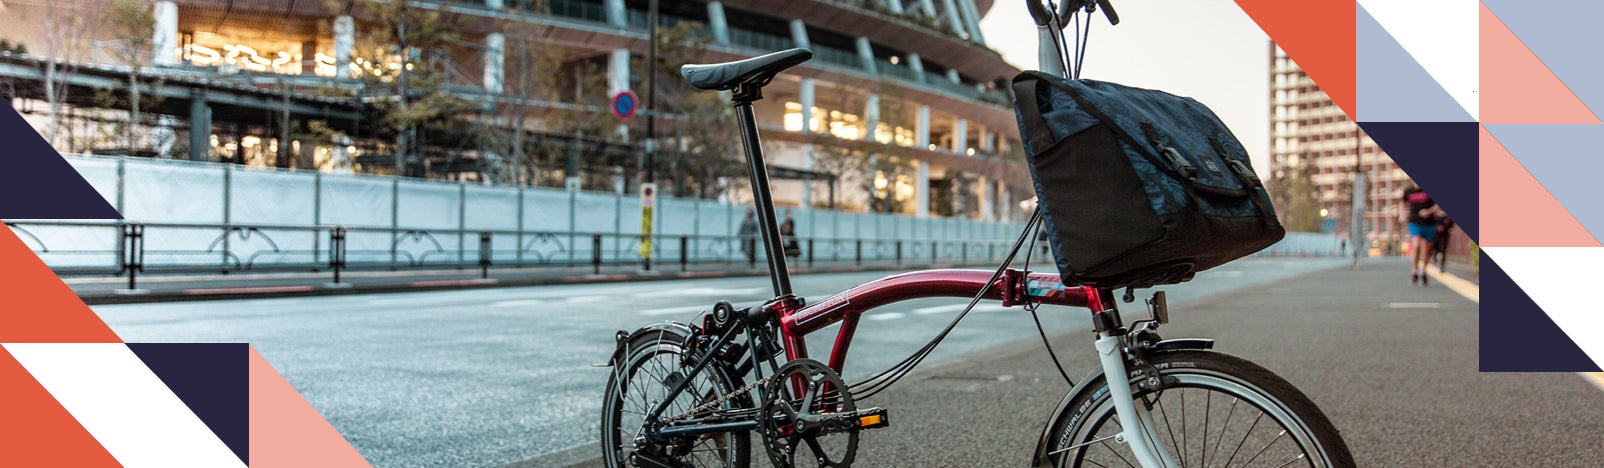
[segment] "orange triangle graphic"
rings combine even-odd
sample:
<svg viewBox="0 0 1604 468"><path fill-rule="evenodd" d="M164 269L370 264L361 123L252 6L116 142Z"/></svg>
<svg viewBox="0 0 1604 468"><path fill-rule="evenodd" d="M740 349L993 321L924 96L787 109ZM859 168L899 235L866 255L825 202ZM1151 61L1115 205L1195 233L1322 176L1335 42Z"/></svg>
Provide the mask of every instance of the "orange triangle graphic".
<svg viewBox="0 0 1604 468"><path fill-rule="evenodd" d="M1508 27L1483 4L1480 7L1480 117L1483 124L1597 124L1601 122L1524 44Z"/></svg>
<svg viewBox="0 0 1604 468"><path fill-rule="evenodd" d="M74 343L121 342L120 338L63 283L7 226L0 229L0 299L0 342L70 342Z"/></svg>
<svg viewBox="0 0 1604 468"><path fill-rule="evenodd" d="M1311 0L1297 1L1275 0L1236 0L1236 2L1309 76L1351 119L1355 118L1356 86L1356 0Z"/></svg>
<svg viewBox="0 0 1604 468"><path fill-rule="evenodd" d="M0 414L0 466L16 467L51 466L90 467L120 467L121 465L77 420L4 349L0 348Z"/></svg>
<svg viewBox="0 0 1604 468"><path fill-rule="evenodd" d="M252 347L250 352L249 441L249 466L253 468L303 467L312 466L331 468L352 467L369 467L370 465L288 382Z"/></svg>
<svg viewBox="0 0 1604 468"><path fill-rule="evenodd" d="M1480 217L1480 244L1489 247L1600 247L1598 240L1583 227L1485 128L1480 127L1480 190L1481 196Z"/></svg>

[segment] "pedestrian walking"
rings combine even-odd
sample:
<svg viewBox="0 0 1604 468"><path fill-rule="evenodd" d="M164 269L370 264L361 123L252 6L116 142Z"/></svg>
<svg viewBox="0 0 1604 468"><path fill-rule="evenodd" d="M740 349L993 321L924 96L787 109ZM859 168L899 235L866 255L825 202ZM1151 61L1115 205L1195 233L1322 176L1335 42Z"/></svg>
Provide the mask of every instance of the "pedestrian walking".
<svg viewBox="0 0 1604 468"><path fill-rule="evenodd" d="M801 254L799 242L795 235L795 224L791 210L787 210L785 214L785 219L780 228L780 233L783 239L784 253L786 257L795 258L799 259Z"/></svg>
<svg viewBox="0 0 1604 468"><path fill-rule="evenodd" d="M1437 235L1437 221L1443 210L1417 185L1412 184L1403 193L1401 200L1404 213L1400 217L1400 221L1408 223L1410 235L1411 284L1427 285L1428 280L1426 269L1432 256L1433 243Z"/></svg>
<svg viewBox="0 0 1604 468"><path fill-rule="evenodd" d="M744 253L748 260L749 268L755 268L756 252L756 246L758 230L755 219L755 210L752 208L747 208L745 217L740 226L738 232L739 239Z"/></svg>

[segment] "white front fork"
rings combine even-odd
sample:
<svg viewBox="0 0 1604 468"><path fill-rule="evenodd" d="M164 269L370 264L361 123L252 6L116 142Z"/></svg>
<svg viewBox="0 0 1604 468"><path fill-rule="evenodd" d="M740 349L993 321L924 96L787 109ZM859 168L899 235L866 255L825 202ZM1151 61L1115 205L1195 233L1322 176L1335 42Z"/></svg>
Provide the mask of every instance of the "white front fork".
<svg viewBox="0 0 1604 468"><path fill-rule="evenodd" d="M1096 340L1096 346L1104 372L1105 380L1123 430L1121 434L1126 444L1130 446L1140 464L1145 468L1173 468L1179 466L1174 459L1162 445L1157 435L1150 429L1154 426L1150 414L1146 409L1135 405L1125 364L1125 356L1121 351L1120 336L1102 335Z"/></svg>

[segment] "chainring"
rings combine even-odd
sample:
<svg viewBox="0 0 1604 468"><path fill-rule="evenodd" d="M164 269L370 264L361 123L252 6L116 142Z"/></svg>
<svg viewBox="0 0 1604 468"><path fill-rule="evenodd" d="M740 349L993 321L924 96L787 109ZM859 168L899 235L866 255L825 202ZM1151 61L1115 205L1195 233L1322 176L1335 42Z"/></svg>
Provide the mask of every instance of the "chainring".
<svg viewBox="0 0 1604 468"><path fill-rule="evenodd" d="M858 435L856 431L828 432L819 427L808 427L802 420L809 416L855 411L856 407L848 387L835 371L819 361L808 359L797 359L784 364L763 386L764 404L758 415L759 429L767 453L776 467L794 468L799 455L804 461L803 466L838 467L849 467L855 457ZM817 465L807 462L810 457Z"/></svg>

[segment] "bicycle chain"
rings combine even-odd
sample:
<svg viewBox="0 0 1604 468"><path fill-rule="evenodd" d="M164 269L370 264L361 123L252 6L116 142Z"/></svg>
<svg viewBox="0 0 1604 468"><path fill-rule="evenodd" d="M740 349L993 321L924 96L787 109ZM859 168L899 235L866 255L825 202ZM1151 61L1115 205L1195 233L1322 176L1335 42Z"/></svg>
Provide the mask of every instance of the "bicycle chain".
<svg viewBox="0 0 1604 468"><path fill-rule="evenodd" d="M772 375L758 380L735 391L693 408L685 412L669 417L661 419L662 424L671 424L692 415L718 406L739 395L745 394L758 387L774 379L777 375Z"/></svg>

